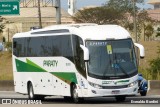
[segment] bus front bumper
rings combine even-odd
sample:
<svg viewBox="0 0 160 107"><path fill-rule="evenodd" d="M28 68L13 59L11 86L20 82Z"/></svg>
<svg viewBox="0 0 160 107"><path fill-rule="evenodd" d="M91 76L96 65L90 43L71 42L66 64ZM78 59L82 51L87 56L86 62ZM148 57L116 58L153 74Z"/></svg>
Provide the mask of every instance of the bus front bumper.
<svg viewBox="0 0 160 107"><path fill-rule="evenodd" d="M87 89L82 89L81 93L82 92L83 93L79 96L82 97L101 97L114 96L118 96L122 95L129 96L133 96L137 95L138 91L138 84L132 87L125 88L119 89L99 89L91 87L90 87Z"/></svg>

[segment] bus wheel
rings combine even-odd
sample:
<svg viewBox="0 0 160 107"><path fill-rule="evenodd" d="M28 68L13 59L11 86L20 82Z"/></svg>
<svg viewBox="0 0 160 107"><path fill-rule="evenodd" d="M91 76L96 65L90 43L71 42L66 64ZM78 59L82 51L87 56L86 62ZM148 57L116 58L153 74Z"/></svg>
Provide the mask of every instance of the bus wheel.
<svg viewBox="0 0 160 107"><path fill-rule="evenodd" d="M140 92L141 96L146 96L147 95L147 91L144 91Z"/></svg>
<svg viewBox="0 0 160 107"><path fill-rule="evenodd" d="M124 102L126 98L126 96L116 96L115 98L117 102Z"/></svg>
<svg viewBox="0 0 160 107"><path fill-rule="evenodd" d="M72 91L71 95L72 93L72 98L74 103L79 103L83 101L84 99L83 98L79 98L78 95L77 91L77 87L74 83L72 86L72 90L71 93Z"/></svg>
<svg viewBox="0 0 160 107"><path fill-rule="evenodd" d="M72 100L72 98L68 96L64 96L64 100L67 101L71 102Z"/></svg>
<svg viewBox="0 0 160 107"><path fill-rule="evenodd" d="M35 99L36 95L35 97L33 88L32 83L29 83L28 88L28 95L29 99Z"/></svg>

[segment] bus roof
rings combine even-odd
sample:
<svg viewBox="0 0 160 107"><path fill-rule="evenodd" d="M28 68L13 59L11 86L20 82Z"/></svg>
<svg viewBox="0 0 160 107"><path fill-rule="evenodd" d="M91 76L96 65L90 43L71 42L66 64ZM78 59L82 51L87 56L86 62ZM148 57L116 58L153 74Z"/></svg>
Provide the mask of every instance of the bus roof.
<svg viewBox="0 0 160 107"><path fill-rule="evenodd" d="M13 36L13 38L30 37L43 36L56 35L73 34L77 35L83 39L84 40L98 40L115 39L122 39L131 38L129 32L122 27L117 25L105 25L89 24L72 24L68 25L60 25L50 26L42 29L34 30L27 32L22 33L18 33Z"/></svg>

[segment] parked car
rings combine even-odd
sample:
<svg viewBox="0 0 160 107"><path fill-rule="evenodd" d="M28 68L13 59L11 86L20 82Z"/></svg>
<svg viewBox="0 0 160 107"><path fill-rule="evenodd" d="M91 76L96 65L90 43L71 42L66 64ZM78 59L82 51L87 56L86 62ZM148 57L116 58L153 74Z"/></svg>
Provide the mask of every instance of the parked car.
<svg viewBox="0 0 160 107"><path fill-rule="evenodd" d="M148 87L148 83L146 79L143 78L142 74L138 74L138 82L139 88L138 92L139 92L141 96L146 96L147 94Z"/></svg>

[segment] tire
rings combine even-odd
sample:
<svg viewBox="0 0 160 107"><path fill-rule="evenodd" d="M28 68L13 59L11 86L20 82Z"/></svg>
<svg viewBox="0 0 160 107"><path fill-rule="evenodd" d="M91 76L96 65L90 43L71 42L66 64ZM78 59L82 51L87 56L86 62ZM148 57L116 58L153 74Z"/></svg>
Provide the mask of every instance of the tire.
<svg viewBox="0 0 160 107"><path fill-rule="evenodd" d="M116 96L115 98L117 102L124 102L126 100L126 96Z"/></svg>
<svg viewBox="0 0 160 107"><path fill-rule="evenodd" d="M75 103L80 103L84 101L84 98L79 98L78 95L77 90L77 86L74 84L73 84L71 89L72 101Z"/></svg>
<svg viewBox="0 0 160 107"><path fill-rule="evenodd" d="M141 96L146 96L147 95L147 91L143 91L141 92L140 93Z"/></svg>
<svg viewBox="0 0 160 107"><path fill-rule="evenodd" d="M71 102L72 100L72 98L68 96L64 96L64 100L68 102Z"/></svg>
<svg viewBox="0 0 160 107"><path fill-rule="evenodd" d="M28 95L29 99L34 100L36 97L34 93L33 87L32 83L29 83L28 88Z"/></svg>
<svg viewBox="0 0 160 107"><path fill-rule="evenodd" d="M34 91L32 83L29 83L28 88L28 95L29 99L34 100L44 100L44 97L46 96L40 95L36 95L35 96Z"/></svg>
<svg viewBox="0 0 160 107"><path fill-rule="evenodd" d="M45 96L43 95L37 95L35 96L36 98L34 99L41 100L43 101L45 98Z"/></svg>

